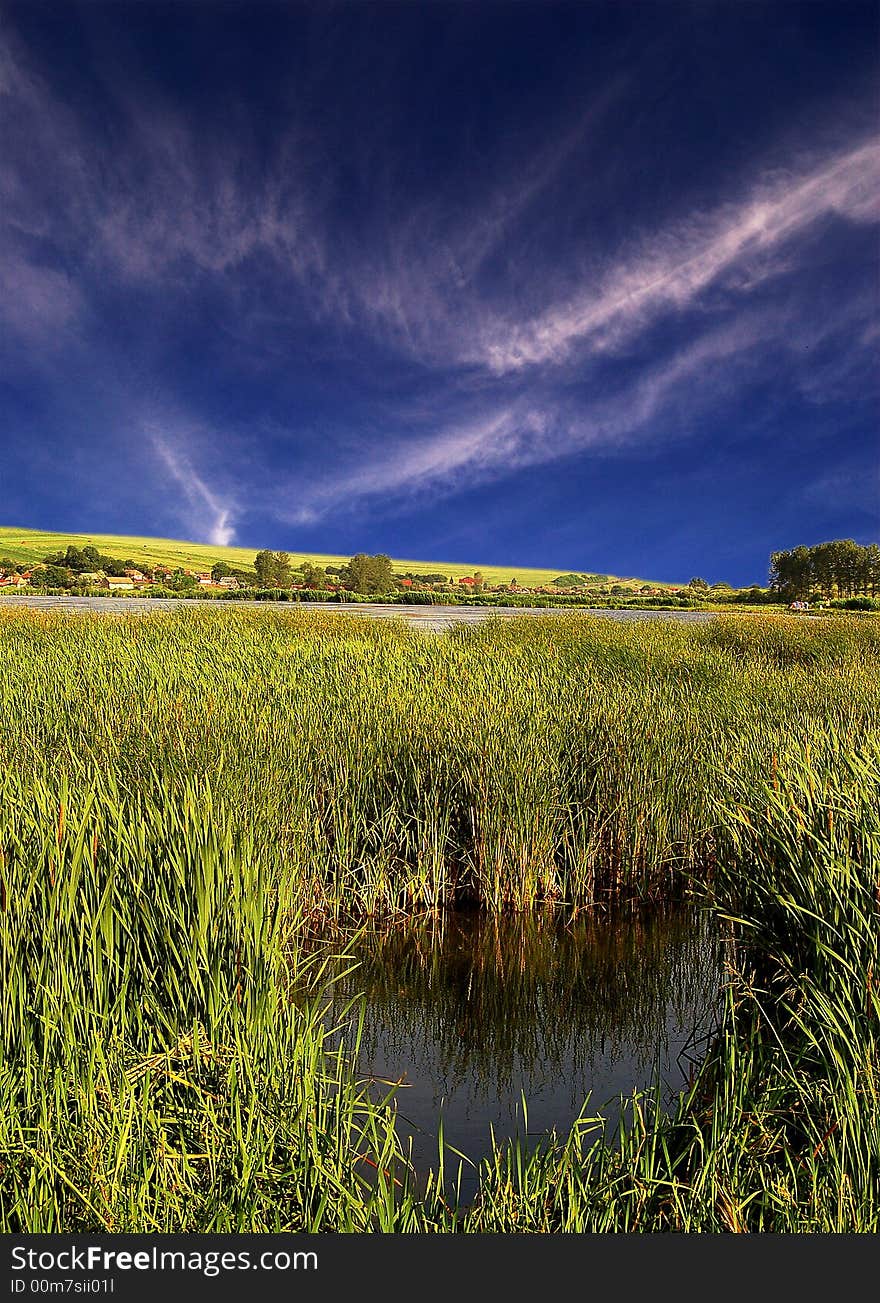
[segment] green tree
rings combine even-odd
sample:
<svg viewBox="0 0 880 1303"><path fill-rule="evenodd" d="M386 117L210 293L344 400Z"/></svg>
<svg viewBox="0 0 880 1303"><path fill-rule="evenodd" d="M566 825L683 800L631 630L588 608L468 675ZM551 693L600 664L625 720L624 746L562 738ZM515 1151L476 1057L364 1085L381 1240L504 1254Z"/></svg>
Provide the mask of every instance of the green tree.
<svg viewBox="0 0 880 1303"><path fill-rule="evenodd" d="M194 575L185 573L182 569L178 569L167 580L168 586L177 591L187 591L194 590L198 585L198 581Z"/></svg>
<svg viewBox="0 0 880 1303"><path fill-rule="evenodd" d="M866 555L865 562L865 591L870 593L871 597L876 597L880 588L880 544L874 542L865 548Z"/></svg>
<svg viewBox="0 0 880 1303"><path fill-rule="evenodd" d="M838 541L836 545L837 573L838 587L842 595L851 596L866 591L865 574L866 549L850 539Z"/></svg>
<svg viewBox="0 0 880 1303"><path fill-rule="evenodd" d="M290 588L293 584L293 570L290 555L286 552L274 552L275 562L275 580L278 587L285 588Z"/></svg>
<svg viewBox="0 0 880 1303"><path fill-rule="evenodd" d="M350 591L366 594L391 593L395 587L395 581L390 557L384 554L371 555L360 553L352 557L342 576L346 588Z"/></svg>
<svg viewBox="0 0 880 1303"><path fill-rule="evenodd" d="M801 546L787 551L774 552L771 556L770 573L770 588L787 600L801 600L807 597L813 585L814 579L814 563L812 555L813 549Z"/></svg>
<svg viewBox="0 0 880 1303"><path fill-rule="evenodd" d="M64 560L62 564L67 568L76 572L82 572L90 570L90 563L83 551L73 545L69 545L66 550Z"/></svg>
<svg viewBox="0 0 880 1303"><path fill-rule="evenodd" d="M805 549L810 554L815 585L825 597L834 597L836 593L839 576L839 557L837 544L834 540L818 544L810 549Z"/></svg>
<svg viewBox="0 0 880 1303"><path fill-rule="evenodd" d="M254 565L258 584L262 587L292 587L294 580L291 559L287 552L276 552L269 550L262 550L256 554Z"/></svg>
<svg viewBox="0 0 880 1303"><path fill-rule="evenodd" d="M35 572L35 578L39 578L37 586L51 588L70 588L72 581L72 573L68 568L56 565L48 565L42 570ZM31 583L35 582L32 577Z"/></svg>
<svg viewBox="0 0 880 1303"><path fill-rule="evenodd" d="M300 565L295 573L300 577L300 581L304 587L312 589L322 589L326 583L328 572L307 560Z"/></svg>
<svg viewBox="0 0 880 1303"><path fill-rule="evenodd" d="M256 554L254 565L258 585L264 588L274 586L276 570L275 565L275 553L269 550L261 550Z"/></svg>

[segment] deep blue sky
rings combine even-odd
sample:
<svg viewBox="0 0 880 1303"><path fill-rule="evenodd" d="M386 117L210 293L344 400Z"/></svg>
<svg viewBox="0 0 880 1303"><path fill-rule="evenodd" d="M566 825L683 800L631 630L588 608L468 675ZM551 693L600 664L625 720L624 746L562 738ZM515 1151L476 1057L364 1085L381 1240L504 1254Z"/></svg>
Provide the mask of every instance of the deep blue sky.
<svg viewBox="0 0 880 1303"><path fill-rule="evenodd" d="M880 535L880 406L878 402L880 155L877 3L625 3L247 3L0 3L0 523L74 531L164 535L312 552L381 551L412 558L598 570L656 578L765 582L770 550L841 536L868 543Z"/></svg>

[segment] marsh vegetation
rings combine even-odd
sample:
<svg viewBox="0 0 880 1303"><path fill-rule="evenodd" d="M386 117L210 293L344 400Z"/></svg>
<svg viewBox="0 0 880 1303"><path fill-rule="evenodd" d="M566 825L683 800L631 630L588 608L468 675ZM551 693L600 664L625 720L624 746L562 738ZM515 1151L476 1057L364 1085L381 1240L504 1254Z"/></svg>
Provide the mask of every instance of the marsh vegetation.
<svg viewBox="0 0 880 1303"><path fill-rule="evenodd" d="M334 613L224 610L138 617L0 610L0 836L3 1060L0 1070L0 1221L4 1230L877 1230L880 1199L877 942L880 857L880 631L872 620L729 616L704 625L618 624L577 614L458 628L441 637ZM650 1091L629 1100L613 1140L586 1113L538 1147L499 1142L481 1167L477 1194L462 1207L449 1194L449 1156L440 1144L431 1175L415 1179L390 1086L381 1094L358 1073L358 1042L326 1018L335 966L313 938L333 926L343 952L357 929L468 909L489 920L549 914L568 934L633 900L661 904L686 897L730 931L735 946L713 1039L693 1079L670 1110Z"/></svg>

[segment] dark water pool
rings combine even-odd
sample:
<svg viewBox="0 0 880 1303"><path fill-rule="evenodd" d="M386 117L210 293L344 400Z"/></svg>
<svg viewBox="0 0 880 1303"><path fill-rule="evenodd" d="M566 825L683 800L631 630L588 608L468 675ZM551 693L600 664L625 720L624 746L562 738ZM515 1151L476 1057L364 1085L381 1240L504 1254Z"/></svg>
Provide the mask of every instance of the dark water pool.
<svg viewBox="0 0 880 1303"><path fill-rule="evenodd" d="M723 963L723 943L706 918L691 910L626 912L567 924L549 915L492 919L476 914L457 914L436 922L418 922L367 935L350 949L358 968L338 982L329 1017L340 1021L345 1039L351 1041L359 1013L364 1018L358 1058L360 1069L384 1093L384 1082L401 1082L395 1096L400 1134L412 1138L416 1167L436 1164L438 1122L442 1115L445 1141L477 1162L491 1151L491 1129L499 1139L519 1135L534 1144L551 1128L566 1132L590 1096L590 1114L601 1113L612 1129L619 1115L618 1097L658 1081L667 1106L681 1090L715 1020ZM462 1194L474 1193L472 1174L465 1168ZM345 1006L359 991L364 997L347 1012ZM525 1127L522 1097L528 1102Z"/></svg>

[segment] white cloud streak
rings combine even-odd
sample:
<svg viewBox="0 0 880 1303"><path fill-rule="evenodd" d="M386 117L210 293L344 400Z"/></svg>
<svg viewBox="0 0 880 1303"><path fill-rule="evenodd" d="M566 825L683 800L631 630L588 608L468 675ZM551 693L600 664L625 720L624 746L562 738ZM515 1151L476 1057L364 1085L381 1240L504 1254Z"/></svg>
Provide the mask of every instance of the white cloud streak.
<svg viewBox="0 0 880 1303"><path fill-rule="evenodd" d="M733 293L747 292L790 265L778 256L788 243L826 215L835 214L857 223L875 222L880 216L880 143L873 141L841 154L801 176L762 184L751 198L739 206L728 205L707 217L692 217L647 241L638 255L608 269L597 290L583 288L569 301L552 306L523 325L514 320L494 319L482 327L464 357L501 374L541 364L558 365L567 362L576 350L602 352L642 331L662 313L687 311L710 286L720 282Z"/></svg>
<svg viewBox="0 0 880 1303"><path fill-rule="evenodd" d="M385 445L383 454L358 459L358 469L321 480L311 476L307 484L277 491L272 508L280 519L296 524L311 524L329 515L380 500L384 511L410 509L425 495L435 500L524 469L548 465L592 449L605 454L637 443L648 446L687 438L704 423L707 411L726 408L727 397L739 391L744 383L799 356L806 341L812 349L850 329L859 307L830 315L822 324L810 323L803 332L792 328L779 310L752 312L709 330L641 372L637 379L618 390L588 399L568 400L554 390L490 406L473 419L454 423L434 435Z"/></svg>
<svg viewBox="0 0 880 1303"><path fill-rule="evenodd" d="M191 509L187 519L189 527L208 542L217 546L227 546L234 540L235 534L233 523L235 508L231 503L224 502L195 469L188 453L181 449L178 435L172 443L170 436L155 425L146 422L145 431L159 457L174 481L180 486Z"/></svg>
<svg viewBox="0 0 880 1303"><path fill-rule="evenodd" d="M387 220L375 225L370 237L334 228L326 213L327 187L315 179L319 169L303 134L290 124L276 137L273 160L257 178L248 172L246 139L203 139L175 110L155 98L149 105L122 98L126 147L102 151L22 60L0 47L1 127L9 141L22 140L21 120L29 122L26 148L8 149L0 164L0 200L18 252L5 277L25 288L9 311L21 333L44 331L49 308L68 322L85 304L79 288L22 250L22 235L74 245L94 271L111 281L174 289L196 276L205 277L239 306L249 298L254 259L265 259L279 303L357 336L366 330L401 354L441 367L469 366L496 377L614 351L667 314L681 314L702 303L710 288L740 299L799 262L794 243L819 220L834 213L856 224L876 220L880 209L880 143L871 139L791 172L766 171L745 196L647 233L612 261L600 264L572 295L546 303L547 281L527 265L516 287L478 285L477 269L499 249L514 257L516 223L584 164L582 154L605 113L627 88L622 79L599 93L574 128L519 162L519 180L505 187L494 180L470 186L468 200L448 195L414 206L403 196L386 195ZM260 351L259 331L277 319L274 304L262 303L248 320L258 323L251 347Z"/></svg>

